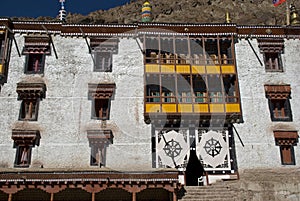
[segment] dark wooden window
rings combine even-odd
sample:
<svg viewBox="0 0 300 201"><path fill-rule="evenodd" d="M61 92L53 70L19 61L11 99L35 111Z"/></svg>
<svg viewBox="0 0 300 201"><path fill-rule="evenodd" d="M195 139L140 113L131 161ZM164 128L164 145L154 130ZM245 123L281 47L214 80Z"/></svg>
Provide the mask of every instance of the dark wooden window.
<svg viewBox="0 0 300 201"><path fill-rule="evenodd" d="M38 99L36 100L23 100L21 104L20 114L19 116L19 120L24 120L37 121L38 113L38 109L39 101Z"/></svg>
<svg viewBox="0 0 300 201"><path fill-rule="evenodd" d="M291 89L289 85L265 85L265 88L266 96L268 99L269 108L270 112L270 116L272 121L293 121L291 107L289 100L290 98Z"/></svg>
<svg viewBox="0 0 300 201"><path fill-rule="evenodd" d="M91 152L90 165L93 166L101 166L99 167L105 166L106 147L104 145L102 146L98 146L95 144L94 143L92 147L91 145Z"/></svg>
<svg viewBox="0 0 300 201"><path fill-rule="evenodd" d="M108 52L101 52L95 51L94 54L95 62L94 67L94 71L101 72L112 72L112 53Z"/></svg>
<svg viewBox="0 0 300 201"><path fill-rule="evenodd" d="M284 50L284 40L281 38L259 38L258 41L260 51L263 55L264 59L265 69L267 72L283 72L283 67L281 58L281 54L283 54Z"/></svg>
<svg viewBox="0 0 300 201"><path fill-rule="evenodd" d="M20 145L16 147L17 149L15 161L15 167L29 167L31 160L31 148L30 146Z"/></svg>
<svg viewBox="0 0 300 201"><path fill-rule="evenodd" d="M279 53L272 53L266 52L264 53L264 57L265 67L266 71L274 71L278 72L279 70L279 72L283 71L282 63L281 58L281 54Z"/></svg>
<svg viewBox="0 0 300 201"><path fill-rule="evenodd" d="M89 86L88 85L89 90L88 95L89 100L92 100L92 104L91 117L92 119L105 120L109 120L110 116L110 107L111 99L113 99L113 96L115 88L115 83L110 83L112 84L88 84Z"/></svg>
<svg viewBox="0 0 300 201"><path fill-rule="evenodd" d="M89 146L91 147L90 164L92 166L97 166L101 167L106 165L106 149L109 145L113 143L113 135L111 130L102 128L98 130L89 130L87 131L87 135L89 142Z"/></svg>
<svg viewBox="0 0 300 201"><path fill-rule="evenodd" d="M30 53L32 54L27 54L26 57L25 69L25 73L32 74L39 74L44 72L45 56L44 54L38 54Z"/></svg>
<svg viewBox="0 0 300 201"><path fill-rule="evenodd" d="M110 101L109 99L93 99L92 118L94 118L102 120L108 120L109 118Z"/></svg>
<svg viewBox="0 0 300 201"><path fill-rule="evenodd" d="M28 168L30 166L32 154L32 148L36 146L35 145L39 146L40 137L40 133L39 130L29 130L17 129L13 129L12 134L12 138L14 141L14 148L16 148L16 152L14 164L14 167Z"/></svg>
<svg viewBox="0 0 300 201"><path fill-rule="evenodd" d="M297 131L284 131L280 130L276 131L275 129L274 133L275 143L280 149L281 164L284 165L295 165L296 163L295 159L294 146L296 146L298 142L298 138L299 138Z"/></svg>
<svg viewBox="0 0 300 201"><path fill-rule="evenodd" d="M271 99L270 101L269 99L269 104L270 108L271 116L272 121L292 121L292 118L290 104L289 99Z"/></svg>
<svg viewBox="0 0 300 201"><path fill-rule="evenodd" d="M51 39L47 36L39 35L40 36L31 35L27 35L29 36L25 36L24 46L22 52L22 54L26 56L24 72L26 74L40 74L44 73L46 55L51 55L51 51L50 44Z"/></svg>
<svg viewBox="0 0 300 201"><path fill-rule="evenodd" d="M281 161L282 165L295 165L295 161L294 148L292 145L282 145L284 146L280 146Z"/></svg>

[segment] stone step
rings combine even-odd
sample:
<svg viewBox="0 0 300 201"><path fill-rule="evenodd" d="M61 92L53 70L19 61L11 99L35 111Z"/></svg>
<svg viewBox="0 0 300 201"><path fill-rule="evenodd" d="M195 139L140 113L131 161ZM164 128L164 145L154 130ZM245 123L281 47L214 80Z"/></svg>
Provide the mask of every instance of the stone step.
<svg viewBox="0 0 300 201"><path fill-rule="evenodd" d="M225 181L227 182L221 181L219 181L215 183L207 186L186 186L184 187L186 191L185 194L182 199L179 199L179 201L230 201L239 201L234 190L230 188L238 183L237 182Z"/></svg>

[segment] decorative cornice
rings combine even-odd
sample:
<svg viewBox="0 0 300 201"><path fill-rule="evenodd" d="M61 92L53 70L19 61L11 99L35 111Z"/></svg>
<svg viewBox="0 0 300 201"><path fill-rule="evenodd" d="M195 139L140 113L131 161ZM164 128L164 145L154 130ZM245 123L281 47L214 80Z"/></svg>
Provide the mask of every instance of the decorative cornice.
<svg viewBox="0 0 300 201"><path fill-rule="evenodd" d="M293 146L297 145L299 136L298 135L297 131L273 131L276 145L281 146L285 145L289 146Z"/></svg>
<svg viewBox="0 0 300 201"><path fill-rule="evenodd" d="M300 38L300 33L299 31L300 27L269 25L237 25L233 23L228 24L226 23L205 23L201 24L179 23L148 23L126 24L65 24L61 22L33 21L13 21L6 19L0 19L0 27L8 27L16 33L24 33L28 34L32 33L49 34L59 34L63 36L74 36L78 37L91 36L113 36L122 37L131 36L133 37L139 34L159 34L167 31L171 35L201 35L205 36L224 35L236 35L242 38L258 38L262 37L269 38L277 37L282 38ZM154 29L150 31L149 29Z"/></svg>
<svg viewBox="0 0 300 201"><path fill-rule="evenodd" d="M265 88L266 98L271 99L286 99L290 98L291 90L291 89L290 85L265 85L264 88Z"/></svg>
<svg viewBox="0 0 300 201"><path fill-rule="evenodd" d="M97 84L93 84L89 83L88 86L88 95L89 99L93 98L108 99L112 97L115 90L115 83L105 84L100 84L102 83Z"/></svg>
<svg viewBox="0 0 300 201"><path fill-rule="evenodd" d="M15 129L13 130L12 131L12 139L14 140L15 144L19 145L23 145L32 146L39 145L40 133L40 131L38 130L20 130Z"/></svg>
<svg viewBox="0 0 300 201"><path fill-rule="evenodd" d="M88 130L87 133L87 137L89 140L90 145L106 145L113 144L113 136L114 138L112 131L108 129L104 129L106 130Z"/></svg>
<svg viewBox="0 0 300 201"><path fill-rule="evenodd" d="M19 82L21 83L17 83L17 88L16 90L18 94L18 100L31 99L37 99L37 98L41 99L45 98L46 87L45 83L31 83Z"/></svg>

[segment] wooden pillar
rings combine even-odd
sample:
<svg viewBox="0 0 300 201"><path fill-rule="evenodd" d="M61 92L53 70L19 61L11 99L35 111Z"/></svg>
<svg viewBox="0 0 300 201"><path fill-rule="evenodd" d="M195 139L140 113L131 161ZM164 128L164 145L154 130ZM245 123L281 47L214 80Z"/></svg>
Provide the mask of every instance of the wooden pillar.
<svg viewBox="0 0 300 201"><path fill-rule="evenodd" d="M173 193L173 201L177 201L177 196L175 190Z"/></svg>
<svg viewBox="0 0 300 201"><path fill-rule="evenodd" d="M92 201L95 201L95 192L92 192Z"/></svg>
<svg viewBox="0 0 300 201"><path fill-rule="evenodd" d="M51 193L50 201L53 201L54 199L54 193Z"/></svg>
<svg viewBox="0 0 300 201"><path fill-rule="evenodd" d="M12 201L12 194L10 193L8 197L8 201Z"/></svg>
<svg viewBox="0 0 300 201"><path fill-rule="evenodd" d="M136 192L132 192L132 201L136 201Z"/></svg>

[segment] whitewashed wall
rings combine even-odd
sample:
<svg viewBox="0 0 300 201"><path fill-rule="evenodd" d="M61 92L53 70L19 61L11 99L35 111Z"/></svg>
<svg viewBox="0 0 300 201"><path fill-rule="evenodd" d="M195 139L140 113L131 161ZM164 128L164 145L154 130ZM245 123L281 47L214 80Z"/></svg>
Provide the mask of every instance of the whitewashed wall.
<svg viewBox="0 0 300 201"><path fill-rule="evenodd" d="M37 125L41 133L40 146L35 146L32 150L31 168L42 165L46 168L90 168L90 149L87 137L87 130L100 129L101 120L91 120L91 107L92 101L88 99L88 83L116 83L116 88L114 98L111 103L110 118L107 122L107 129L111 129L114 135L113 144L108 147L107 152L106 166L113 169L151 169L151 137L150 126L145 124L143 120L143 57L135 40L126 38L120 39L118 54L113 55L113 69L111 73L93 72L93 62L84 38L75 38L55 36L53 40L58 56L57 60L52 48L52 55L46 57L44 75L24 75L25 56L19 57L14 44L12 50L8 81L2 88L0 95L0 112L1 116L0 143L0 152L1 158L0 167L13 167L16 151L13 147L13 141L11 137L12 129L25 123L18 120L19 111L21 102L17 100L16 87L17 83L30 76L42 77L47 87L46 98L41 101L39 108L38 121L26 123L32 125ZM24 35L15 35L20 50L24 44Z"/></svg>
<svg viewBox="0 0 300 201"><path fill-rule="evenodd" d="M264 66L261 66L253 51L246 40L242 39L236 45L236 53L238 74L241 98L244 123L235 125L245 145L243 148L236 135L235 138L238 167L243 169L248 168L266 167L270 168L275 167L282 167L281 162L279 147L275 145L273 130L279 129L295 130L299 130L300 114L299 106L300 100L299 88L300 82L299 78L300 48L300 40L285 40L284 51L282 58L284 72L266 72ZM272 122L270 116L268 101L265 95L264 84L279 84L291 84L291 97L290 101L293 118L293 122ZM250 41L259 57L263 63L263 56L259 50L257 41L253 39ZM294 147L296 160L296 165L300 165L300 145Z"/></svg>
<svg viewBox="0 0 300 201"><path fill-rule="evenodd" d="M143 170L151 168L151 127L143 122L143 58L135 40L126 38L120 39L118 54L113 55L113 69L111 73L93 72L93 62L84 38L75 38L54 36L53 40L58 56L56 60L53 49L51 56L46 57L44 75L24 75L25 56L18 57L15 45L13 44L8 78L8 82L2 87L0 95L0 113L1 117L0 128L0 167L13 168L16 151L13 147L13 141L11 137L12 129L29 124L34 125L39 128L41 135L40 145L33 148L32 154L31 167L37 167L42 165L46 168L98 168L90 166L90 149L87 137L87 130L100 128L100 120L91 120L91 100L88 100L88 83L116 83L115 98L112 100L110 118L107 122L107 128L112 130L114 136L113 143L107 150L106 166L113 169L126 170ZM275 145L273 130L280 128L285 128L289 130L299 130L300 114L298 107L300 96L299 82L300 44L299 40L286 40L282 58L284 69L283 73L265 72L265 67L260 65L246 40L240 40L236 45L236 53L238 73L244 123L236 124L235 125L246 147L243 147L235 135L237 162L240 169L263 167L281 167L279 147ZM46 96L40 103L38 121L26 123L18 120L19 111L21 102L17 100L16 85L25 78L30 76L42 77L47 87ZM270 116L268 105L268 101L265 96L264 84L277 84L280 83L290 84L292 89L290 102L293 116L293 122L272 122ZM24 35L15 35L20 50L24 44ZM300 164L300 146L295 146L296 165ZM259 53L258 43L254 40L250 41L263 62L263 55Z"/></svg>

